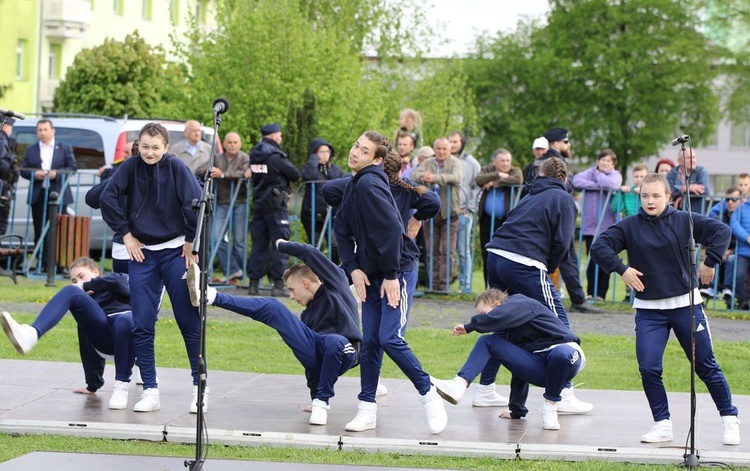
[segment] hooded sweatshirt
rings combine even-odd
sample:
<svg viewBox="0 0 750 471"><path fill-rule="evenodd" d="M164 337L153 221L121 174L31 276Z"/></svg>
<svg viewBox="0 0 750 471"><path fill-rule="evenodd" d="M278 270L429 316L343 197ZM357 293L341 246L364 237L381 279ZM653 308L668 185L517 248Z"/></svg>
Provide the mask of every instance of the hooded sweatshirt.
<svg viewBox="0 0 750 471"><path fill-rule="evenodd" d="M108 181L100 197L102 217L109 226L122 236L131 233L141 242L147 245L154 245L166 242L181 236L185 237L186 242L193 242L197 224L197 214L193 211L192 202L202 196L201 187L196 178L185 164L171 154L164 154L161 160L153 165L148 165L140 158L128 158ZM124 196L126 202L124 207L120 199Z"/></svg>
<svg viewBox="0 0 750 471"><path fill-rule="evenodd" d="M360 170L346 185L334 220L334 231L338 243L342 266L348 274L358 268L369 276L381 276L386 279L396 279L399 272L407 272L415 269L418 256L418 250L414 242L407 236L382 165L370 165Z"/></svg>
<svg viewBox="0 0 750 471"><path fill-rule="evenodd" d="M324 183L328 181L341 178L345 176L344 171L337 165L332 162L335 156L335 148L327 141L320 138L316 138L311 142L310 149L310 156L307 163L301 170L302 181L307 182L317 182L313 185L316 191L312 192L313 184L306 184L301 213L302 220L311 220L313 203L313 193L315 196L315 212L317 216L316 220L320 220L326 214L327 206L322 190ZM329 146L331 152L329 160L326 164L320 164L317 151L323 145Z"/></svg>
<svg viewBox="0 0 750 471"><path fill-rule="evenodd" d="M529 194L518 203L510 213L505 222L495 233L487 245L487 249L498 249L524 256L542 263L547 267L548 272L554 271L569 254L574 254L574 237L577 215L577 208L571 195L567 192L565 184L557 179L540 175L532 183Z"/></svg>
<svg viewBox="0 0 750 471"><path fill-rule="evenodd" d="M622 250L627 250L629 265L644 274L640 278L645 287L644 291L634 293L636 298L646 300L656 300L680 296L689 292L691 270L687 248L690 234L689 212L675 210L672 206L667 206L659 216L650 216L641 208L636 215L625 218L605 231L595 240L590 252L592 258L601 268L609 273L615 271L621 276L628 267L618 255ZM729 243L731 231L723 222L693 213L694 226L693 235L696 242L705 248L706 253L704 264L711 268L720 263ZM698 287L697 275L693 273L692 286Z"/></svg>
<svg viewBox="0 0 750 471"><path fill-rule="evenodd" d="M82 284L83 291L93 291L92 297L107 315L129 311L131 310L130 299L129 278L127 274L119 273L114 273L94 278L89 281Z"/></svg>

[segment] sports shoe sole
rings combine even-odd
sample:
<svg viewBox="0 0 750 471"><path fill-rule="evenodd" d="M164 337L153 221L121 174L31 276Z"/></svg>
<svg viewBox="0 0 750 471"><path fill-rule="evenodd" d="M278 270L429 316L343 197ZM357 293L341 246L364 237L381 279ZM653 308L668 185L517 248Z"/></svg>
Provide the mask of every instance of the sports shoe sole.
<svg viewBox="0 0 750 471"><path fill-rule="evenodd" d="M195 307L199 307L200 303L200 295L195 288L200 276L200 270L197 264L193 262L190 266L187 271L187 281L191 304Z"/></svg>

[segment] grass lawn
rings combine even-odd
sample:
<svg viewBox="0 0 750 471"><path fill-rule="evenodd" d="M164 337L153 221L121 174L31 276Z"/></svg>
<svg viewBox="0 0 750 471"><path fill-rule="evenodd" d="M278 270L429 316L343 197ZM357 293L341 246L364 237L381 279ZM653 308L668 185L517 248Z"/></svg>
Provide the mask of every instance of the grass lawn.
<svg viewBox="0 0 750 471"><path fill-rule="evenodd" d="M509 469L550 470L597 469L666 469L662 466L627 465L601 462L568 463L562 462L509 462L493 459L480 459L340 452L262 447L213 446L209 454L213 458L396 466L492 470ZM207 359L212 370L303 375L302 368L278 336L268 327L239 316L232 320L214 319L208 321L207 344ZM575 380L590 389L641 390L635 358L634 338L630 336L585 335L582 339L589 365ZM0 462L36 450L192 457L193 446L174 444L48 436L19 436L0 435ZM410 328L407 340L427 371L438 377L451 379L462 364L476 340L476 335L452 337L447 329ZM47 334L26 358L34 360L79 362L75 321L67 315L58 326ZM717 342L715 346L716 354L735 394L750 394L750 379L743 371L750 362L750 342ZM162 319L157 322L156 356L158 366L188 368L182 338L173 319ZM18 286L0 281L0 298L17 302L45 303L64 283L58 283L58 288L45 288L43 282L20 279ZM675 341L669 343L665 356L665 385L670 392L689 391L689 364ZM388 378L405 378L391 360L385 359L381 376ZM0 341L0 358L20 358L8 341ZM14 314L19 322L30 323L36 314ZM509 384L509 374L503 369L498 380L498 384ZM705 392L705 386L698 380L698 393ZM360 371L354 370L348 376L357 376ZM300 387L304 387L304 379L300 379Z"/></svg>

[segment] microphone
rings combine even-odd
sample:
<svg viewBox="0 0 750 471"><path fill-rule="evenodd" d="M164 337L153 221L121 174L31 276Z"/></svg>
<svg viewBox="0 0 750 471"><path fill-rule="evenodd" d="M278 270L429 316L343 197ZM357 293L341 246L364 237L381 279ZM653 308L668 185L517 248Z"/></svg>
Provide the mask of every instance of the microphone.
<svg viewBox="0 0 750 471"><path fill-rule="evenodd" d="M213 110L215 114L222 114L229 110L229 103L226 99L222 98L218 98L214 101L213 106Z"/></svg>
<svg viewBox="0 0 750 471"><path fill-rule="evenodd" d="M681 135L683 136L679 136L673 140L672 139L671 145L674 146L688 142L690 140L690 136L688 135Z"/></svg>
<svg viewBox="0 0 750 471"><path fill-rule="evenodd" d="M24 114L20 113L10 110L0 108L0 114L17 119L21 120L25 120L26 118Z"/></svg>

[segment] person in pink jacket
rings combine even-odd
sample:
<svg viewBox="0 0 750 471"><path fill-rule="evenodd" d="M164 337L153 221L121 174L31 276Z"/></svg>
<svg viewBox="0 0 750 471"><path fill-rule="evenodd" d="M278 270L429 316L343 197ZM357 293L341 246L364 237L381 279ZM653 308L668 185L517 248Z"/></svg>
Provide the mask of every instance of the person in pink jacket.
<svg viewBox="0 0 750 471"><path fill-rule="evenodd" d="M583 204L581 214L581 230L588 254L591 245L597 236L616 222L616 215L611 209L611 202L615 191L619 190L622 183L622 175L615 168L617 157L612 149L604 149L598 154L597 165L575 175L572 180L573 185L576 190L584 190ZM603 300L606 296L609 286L609 275L600 269L593 263L589 263L587 270L587 297Z"/></svg>

